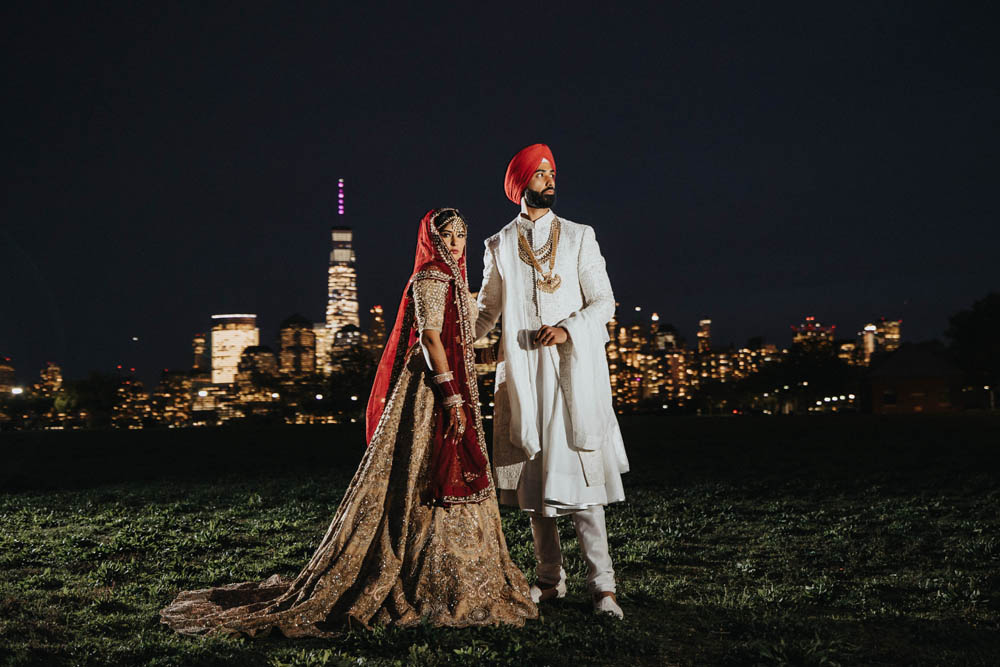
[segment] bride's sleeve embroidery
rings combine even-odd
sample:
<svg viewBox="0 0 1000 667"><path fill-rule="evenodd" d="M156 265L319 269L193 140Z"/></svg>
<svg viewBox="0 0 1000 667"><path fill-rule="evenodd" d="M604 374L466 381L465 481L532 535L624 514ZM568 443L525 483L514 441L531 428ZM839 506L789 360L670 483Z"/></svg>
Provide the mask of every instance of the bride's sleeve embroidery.
<svg viewBox="0 0 1000 667"><path fill-rule="evenodd" d="M449 283L446 274L440 274L430 271L422 271L415 276L412 288L413 293L414 311L419 332L428 329L441 331L443 326L444 313Z"/></svg>

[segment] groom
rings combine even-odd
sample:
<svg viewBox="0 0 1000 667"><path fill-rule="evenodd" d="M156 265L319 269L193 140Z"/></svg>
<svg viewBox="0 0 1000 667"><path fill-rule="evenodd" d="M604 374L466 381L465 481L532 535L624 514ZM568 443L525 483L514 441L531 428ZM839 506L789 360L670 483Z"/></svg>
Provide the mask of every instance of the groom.
<svg viewBox="0 0 1000 667"><path fill-rule="evenodd" d="M521 209L515 219L486 241L484 278L478 299L477 339L485 334L503 317L496 376L494 430L494 465L501 503L516 505L530 514L537 564L537 583L530 589L535 602L566 595L566 579L556 519L571 514L588 570L587 582L596 611L624 617L615 597L616 586L605 526L604 505L625 499L620 476L629 468L612 403L605 344L608 340L607 323L614 316L615 300L593 228L558 217L554 212L556 168L552 152L543 144L530 145L516 154L508 166L505 181L506 196Z"/></svg>

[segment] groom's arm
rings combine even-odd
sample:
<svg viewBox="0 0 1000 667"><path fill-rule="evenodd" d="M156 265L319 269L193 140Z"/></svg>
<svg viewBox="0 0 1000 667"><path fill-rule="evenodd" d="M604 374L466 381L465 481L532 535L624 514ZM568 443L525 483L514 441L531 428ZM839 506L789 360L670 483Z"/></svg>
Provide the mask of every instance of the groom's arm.
<svg viewBox="0 0 1000 667"><path fill-rule="evenodd" d="M485 246L483 280L478 296L478 314L475 326L475 336L477 340L488 333L496 324L501 314L502 300L503 280L497 267L494 244L490 244L492 239L487 239Z"/></svg>
<svg viewBox="0 0 1000 667"><path fill-rule="evenodd" d="M574 337L574 330L578 330L582 327L605 327L614 316L615 308L615 300L606 268L606 263L601 253L593 228L589 226L585 226L579 257L577 262L579 283L582 291L584 304L582 308L557 324L568 332L571 341Z"/></svg>

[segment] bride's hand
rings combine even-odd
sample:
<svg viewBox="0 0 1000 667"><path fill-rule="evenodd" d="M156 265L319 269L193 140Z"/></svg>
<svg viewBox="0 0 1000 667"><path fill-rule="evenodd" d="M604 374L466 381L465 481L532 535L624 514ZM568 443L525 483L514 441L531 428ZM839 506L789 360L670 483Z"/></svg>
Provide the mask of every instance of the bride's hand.
<svg viewBox="0 0 1000 667"><path fill-rule="evenodd" d="M460 439L464 434L467 424L467 418L462 406L457 406L446 409L448 422L445 433L446 438L452 438Z"/></svg>

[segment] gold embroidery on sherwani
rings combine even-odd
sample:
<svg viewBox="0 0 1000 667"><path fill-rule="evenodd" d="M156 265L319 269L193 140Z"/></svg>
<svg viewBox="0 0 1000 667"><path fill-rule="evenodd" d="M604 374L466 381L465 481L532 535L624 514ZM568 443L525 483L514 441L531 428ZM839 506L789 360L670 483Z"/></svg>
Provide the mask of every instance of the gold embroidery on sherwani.
<svg viewBox="0 0 1000 667"><path fill-rule="evenodd" d="M233 633L257 636L276 628L289 637L335 635L349 618L364 624L416 625L424 619L433 625L462 626L503 623L518 625L538 615L523 574L511 560L503 534L492 480L482 497L457 499L449 508L426 502L426 480L433 439L436 394L418 343L397 355L393 370L392 391L366 452L326 533L310 561L293 580L276 575L263 582L232 584L215 588L183 592L160 613L163 622L182 634ZM485 445L475 377L469 297L465 280L448 277L460 297L455 300L460 313L475 426L485 453ZM404 315L404 331L408 331L416 316L411 306Z"/></svg>

